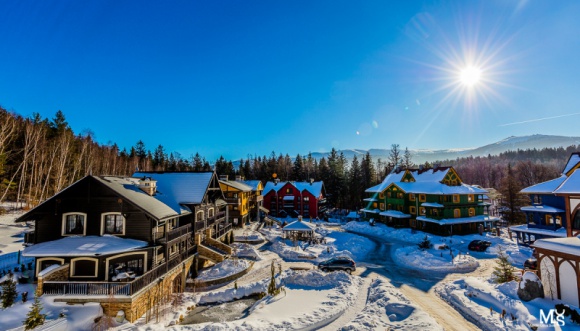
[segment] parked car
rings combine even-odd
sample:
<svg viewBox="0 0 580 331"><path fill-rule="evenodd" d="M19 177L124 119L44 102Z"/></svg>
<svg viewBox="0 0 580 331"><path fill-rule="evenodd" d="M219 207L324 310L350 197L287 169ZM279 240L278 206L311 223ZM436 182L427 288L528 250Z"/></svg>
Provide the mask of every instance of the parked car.
<svg viewBox="0 0 580 331"><path fill-rule="evenodd" d="M328 271L341 270L345 271L349 274L356 270L356 264L351 258L347 257L336 257L319 263L318 268L323 271Z"/></svg>
<svg viewBox="0 0 580 331"><path fill-rule="evenodd" d="M524 263L524 269L528 269L535 270L537 269L537 259L535 258L529 258L531 259L527 259Z"/></svg>
<svg viewBox="0 0 580 331"><path fill-rule="evenodd" d="M487 248L491 246L491 242L483 240L474 240L469 243L468 248L469 250L482 252L486 251Z"/></svg>

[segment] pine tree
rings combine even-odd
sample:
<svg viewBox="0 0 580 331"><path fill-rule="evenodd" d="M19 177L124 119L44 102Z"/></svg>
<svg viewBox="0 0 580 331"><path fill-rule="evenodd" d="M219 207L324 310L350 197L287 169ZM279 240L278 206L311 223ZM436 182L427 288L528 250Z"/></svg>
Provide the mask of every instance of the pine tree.
<svg viewBox="0 0 580 331"><path fill-rule="evenodd" d="M389 164L390 162L394 168L395 166L395 168L400 165L401 159L401 155L400 148L399 144L393 144L391 145L391 149L389 152Z"/></svg>
<svg viewBox="0 0 580 331"><path fill-rule="evenodd" d="M402 164L403 163L404 168L408 169L412 168L414 165L414 163L412 161L412 155L406 146L404 153L403 158Z"/></svg>
<svg viewBox="0 0 580 331"><path fill-rule="evenodd" d="M419 248L423 250L428 249L429 249L433 246L432 245L427 235L425 235L424 239L418 244Z"/></svg>
<svg viewBox="0 0 580 331"><path fill-rule="evenodd" d="M280 291L276 286L275 277L275 268L274 261L272 261L271 264L271 279L268 288L268 294L273 296L277 295Z"/></svg>
<svg viewBox="0 0 580 331"><path fill-rule="evenodd" d="M297 154L296 158L295 159L293 167L292 174L293 179L297 181L301 181L305 180L304 167L303 160L300 154Z"/></svg>
<svg viewBox="0 0 580 331"><path fill-rule="evenodd" d="M509 224L522 224L525 220L525 216L519 209L528 203L527 196L519 193L522 188L517 180L510 164L508 164L507 171L507 176L502 179L499 191L502 195L502 199L500 201L500 212L503 219L509 222Z"/></svg>
<svg viewBox="0 0 580 331"><path fill-rule="evenodd" d="M2 283L2 295L1 293L2 306L4 309L9 307L13 305L15 301L18 294L16 288L16 284L12 279L8 279Z"/></svg>
<svg viewBox="0 0 580 331"><path fill-rule="evenodd" d="M41 313L42 309L42 305L37 295L35 295L34 303L32 304L31 309L27 314L27 318L23 323L25 327L25 330L31 330L39 326L44 324L46 318L46 314Z"/></svg>
<svg viewBox="0 0 580 331"><path fill-rule="evenodd" d="M361 169L359 165L356 155L353 158L349 172L348 194L349 196L349 206L348 206L351 210L356 209L359 207L362 197L361 193L362 189L362 178Z"/></svg>
<svg viewBox="0 0 580 331"><path fill-rule="evenodd" d="M496 283L503 283L511 281L515 279L513 274L514 268L508 260L508 256L504 252L503 247L499 246L497 251L499 251L497 261L496 259L497 265L492 273L496 278Z"/></svg>

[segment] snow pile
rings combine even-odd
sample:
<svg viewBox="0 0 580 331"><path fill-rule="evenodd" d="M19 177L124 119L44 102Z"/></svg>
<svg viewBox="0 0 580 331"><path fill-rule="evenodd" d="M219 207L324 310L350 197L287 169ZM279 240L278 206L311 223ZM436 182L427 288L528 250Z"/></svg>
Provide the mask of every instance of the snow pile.
<svg viewBox="0 0 580 331"><path fill-rule="evenodd" d="M432 242L445 244L454 250L454 257L461 253L470 255L478 259L483 258L487 259L492 258L496 258L500 248L508 256L508 260L515 266L521 268L525 260L532 257L532 248L518 246L516 242L507 238L507 233L503 232L501 237L495 236L485 232L484 235L474 234L460 236L456 235L448 237L444 237L430 234L420 231L413 231L407 228L403 229L394 229L378 222L375 226L371 226L366 222L353 222L346 223L342 228L348 231L367 235L389 240L391 242L403 244L418 244L427 235ZM485 240L490 241L492 245L484 252L468 251L468 245L473 240Z"/></svg>
<svg viewBox="0 0 580 331"><path fill-rule="evenodd" d="M234 241L243 242L261 242L265 240L264 236L258 232L257 231L249 230L243 230L241 231L235 231L234 236Z"/></svg>
<svg viewBox="0 0 580 331"><path fill-rule="evenodd" d="M325 273L315 270L298 272L286 269L276 281L284 285L284 289L276 298L268 297L257 302L251 310L253 312L247 317L236 321L217 323L206 323L191 325L174 326L169 330L268 330L313 329L321 327L331 322L343 313L348 307L352 306L358 295L365 295L359 292L362 282L359 277L352 277L343 272ZM241 286L237 289L224 289L198 295L195 299L196 302L205 303L228 301L255 293L266 291L270 279L265 279L261 281ZM148 324L146 330L164 330L163 325L154 325Z"/></svg>
<svg viewBox="0 0 580 331"><path fill-rule="evenodd" d="M231 260L233 259L227 259L219 263L208 269L201 271L196 279L202 281L208 281L212 280L225 278L238 273L249 268L251 263L247 260L241 259Z"/></svg>
<svg viewBox="0 0 580 331"><path fill-rule="evenodd" d="M416 245L396 249L392 256L394 261L398 264L411 269L440 272L470 272L476 270L480 263L472 256L463 254L459 255L459 252L455 250L446 250L432 249L422 250Z"/></svg>
<svg viewBox="0 0 580 331"><path fill-rule="evenodd" d="M413 304L405 297L391 284L383 280L378 279L374 280L369 290L369 296L365 308L358 314L354 320L342 328L342 330L394 330L394 329L423 331L424 330L443 330L441 326L431 317L426 313Z"/></svg>
<svg viewBox="0 0 580 331"><path fill-rule="evenodd" d="M520 289L524 289L526 281L535 282L540 284L541 285L542 283L538 276L534 273L529 271L526 271L523 275L520 282L519 287Z"/></svg>
<svg viewBox="0 0 580 331"><path fill-rule="evenodd" d="M29 228L26 223L16 223L13 221L25 213L20 209L16 210L12 209L16 207L14 203L4 202L0 207L8 211L7 213L0 215L0 254L15 252L23 249L24 238L24 234Z"/></svg>
<svg viewBox="0 0 580 331"><path fill-rule="evenodd" d="M541 308L547 314L559 301L538 298L528 302L521 301L517 295L518 282L513 281L502 284L496 284L491 281L473 277L468 277L451 283L446 283L438 285L435 290L440 296L470 320L483 329L490 330L529 330L529 325L539 326L538 330L555 330L553 325L541 325L539 320ZM566 330L574 324L566 318ZM506 316L502 320L501 315L502 310L506 310Z"/></svg>
<svg viewBox="0 0 580 331"><path fill-rule="evenodd" d="M243 243L233 243L229 245L233 248L234 254L236 256L242 258L246 258L256 260L261 260L262 258L260 254L257 249L253 246L249 244Z"/></svg>

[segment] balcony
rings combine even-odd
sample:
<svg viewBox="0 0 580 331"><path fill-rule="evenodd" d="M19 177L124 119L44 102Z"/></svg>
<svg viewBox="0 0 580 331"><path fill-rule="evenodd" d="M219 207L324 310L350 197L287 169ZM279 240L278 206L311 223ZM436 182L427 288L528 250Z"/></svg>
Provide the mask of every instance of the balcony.
<svg viewBox="0 0 580 331"><path fill-rule="evenodd" d="M235 205L240 205L241 203L241 198L225 198L225 200L228 204Z"/></svg>
<svg viewBox="0 0 580 331"><path fill-rule="evenodd" d="M212 238L216 239L219 238L229 231L232 227L232 225L230 224L228 224L223 226L218 226L218 229L212 233Z"/></svg>
<svg viewBox="0 0 580 331"><path fill-rule="evenodd" d="M263 201L263 196L261 195L260 195L253 197L252 200L253 203L257 203Z"/></svg>
<svg viewBox="0 0 580 331"><path fill-rule="evenodd" d="M186 225L179 227L169 231L167 234L167 238L164 237L159 239L160 242L165 242L174 240L189 233L191 233L191 228L192 228L191 224L186 224Z"/></svg>

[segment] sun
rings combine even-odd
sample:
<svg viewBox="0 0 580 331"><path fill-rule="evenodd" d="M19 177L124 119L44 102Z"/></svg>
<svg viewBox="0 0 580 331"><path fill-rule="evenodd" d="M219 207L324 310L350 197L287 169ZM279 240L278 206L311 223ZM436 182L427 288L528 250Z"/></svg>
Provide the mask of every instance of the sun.
<svg viewBox="0 0 580 331"><path fill-rule="evenodd" d="M469 67L464 68L460 73L459 79L461 83L469 87L476 85L480 80L481 78L481 69L478 68L473 66L469 66Z"/></svg>

